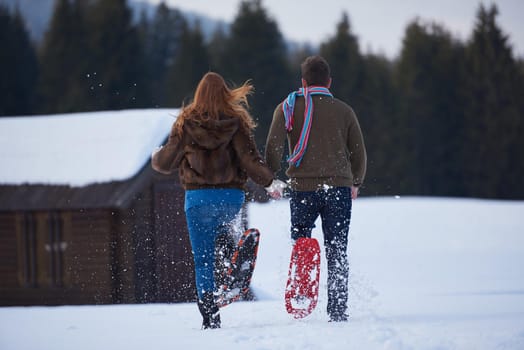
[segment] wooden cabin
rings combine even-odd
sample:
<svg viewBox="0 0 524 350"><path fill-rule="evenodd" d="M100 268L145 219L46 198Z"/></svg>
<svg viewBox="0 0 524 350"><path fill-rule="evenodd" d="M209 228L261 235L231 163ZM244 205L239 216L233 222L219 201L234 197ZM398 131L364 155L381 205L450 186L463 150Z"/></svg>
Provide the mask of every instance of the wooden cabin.
<svg viewBox="0 0 524 350"><path fill-rule="evenodd" d="M193 300L195 294L192 258L183 209L183 191L175 178L166 178L153 173L148 165L132 180L91 185L79 188L43 185L0 186L0 305L25 305L157 302L173 302Z"/></svg>
<svg viewBox="0 0 524 350"><path fill-rule="evenodd" d="M166 140L173 119L166 110L147 110L78 114L44 117L0 118L0 306L13 305L45 305L174 302L195 300L193 261L185 222L183 192L176 176L161 175L151 170L149 158L152 150Z"/></svg>

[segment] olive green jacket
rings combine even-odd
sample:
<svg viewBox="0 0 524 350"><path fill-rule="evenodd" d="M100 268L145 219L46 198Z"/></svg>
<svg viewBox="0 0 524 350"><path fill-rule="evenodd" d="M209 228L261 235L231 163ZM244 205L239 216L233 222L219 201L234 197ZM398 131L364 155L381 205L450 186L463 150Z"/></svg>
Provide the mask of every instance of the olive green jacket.
<svg viewBox="0 0 524 350"><path fill-rule="evenodd" d="M335 98L323 95L312 96L314 106L312 124L306 151L299 166L289 165L286 173L290 179L292 189L300 191L313 191L326 186L343 187L360 186L365 179L367 158L363 137L358 120L352 108L343 102ZM304 97L297 97L294 112L294 124L292 130L288 133L285 127L285 119L281 104L275 109L272 122L266 143L265 158L270 169L275 173L280 170L286 139L288 143L290 155L298 140L302 129L304 118Z"/></svg>

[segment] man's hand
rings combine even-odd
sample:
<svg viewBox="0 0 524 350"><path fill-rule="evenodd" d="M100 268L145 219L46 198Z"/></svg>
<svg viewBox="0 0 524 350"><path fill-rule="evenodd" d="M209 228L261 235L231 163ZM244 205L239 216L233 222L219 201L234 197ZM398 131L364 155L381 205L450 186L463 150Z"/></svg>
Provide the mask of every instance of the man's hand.
<svg viewBox="0 0 524 350"><path fill-rule="evenodd" d="M351 196L353 200L357 199L359 192L359 187L357 186L351 186Z"/></svg>

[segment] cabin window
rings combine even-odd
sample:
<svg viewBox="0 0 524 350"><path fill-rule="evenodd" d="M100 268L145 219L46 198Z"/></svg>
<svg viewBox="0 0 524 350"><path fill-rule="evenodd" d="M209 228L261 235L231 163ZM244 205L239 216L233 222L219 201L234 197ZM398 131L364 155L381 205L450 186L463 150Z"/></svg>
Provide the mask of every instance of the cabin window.
<svg viewBox="0 0 524 350"><path fill-rule="evenodd" d="M24 212L22 218L22 226L20 244L20 268L21 284L26 287L57 287L59 288L64 286L64 253L68 245L64 240L64 225L62 216L60 212L51 211L46 213Z"/></svg>

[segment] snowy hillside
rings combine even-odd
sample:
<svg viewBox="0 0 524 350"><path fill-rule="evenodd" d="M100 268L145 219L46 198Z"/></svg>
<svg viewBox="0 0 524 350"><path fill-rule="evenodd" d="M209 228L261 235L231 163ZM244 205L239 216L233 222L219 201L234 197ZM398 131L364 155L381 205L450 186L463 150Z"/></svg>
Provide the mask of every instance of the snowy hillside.
<svg viewBox="0 0 524 350"><path fill-rule="evenodd" d="M253 204L249 206L250 223L262 231L257 268L253 280L253 286L260 301L235 303L222 309L223 329L200 331L200 317L195 304L60 307L0 308L0 350L47 349L138 349L248 349L252 350L273 349L305 350L310 349L432 349L524 349L524 202L421 198L360 198L354 204L350 244L351 273L350 322L343 324L327 323L324 264L321 277L322 286L319 305L312 315L298 322L285 313L283 294L290 250L289 231L289 212L287 200L268 204ZM321 238L317 227L314 236Z"/></svg>

